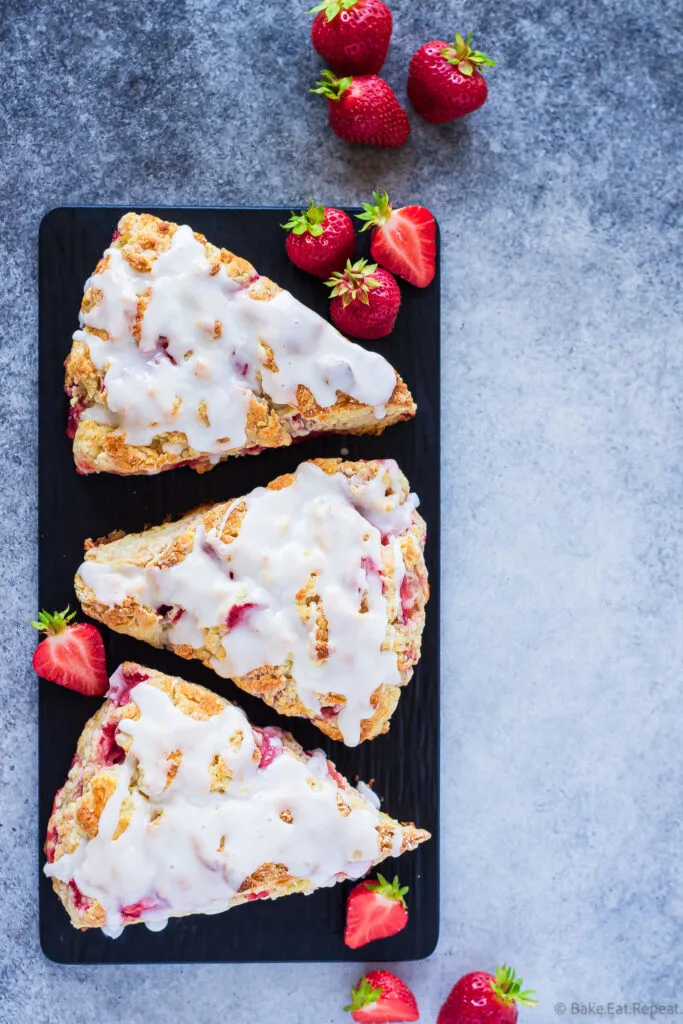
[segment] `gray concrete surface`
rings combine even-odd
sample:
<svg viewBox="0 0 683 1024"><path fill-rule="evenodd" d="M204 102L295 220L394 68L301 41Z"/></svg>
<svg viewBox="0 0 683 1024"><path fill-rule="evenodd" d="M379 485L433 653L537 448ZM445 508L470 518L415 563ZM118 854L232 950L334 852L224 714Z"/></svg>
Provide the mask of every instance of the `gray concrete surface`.
<svg viewBox="0 0 683 1024"><path fill-rule="evenodd" d="M425 3L393 0L396 30L385 75L402 95L410 52L427 39L476 28L475 43L498 58L486 108L456 126L435 129L414 118L411 142L398 154L349 148L328 132L323 101L306 93L320 65L307 44L309 18L303 0L37 2L6 0L1 5L0 354L2 485L0 492L1 739L0 790L0 1021L4 1022L211 1022L274 1024L337 1022L356 969L350 966L63 968L44 961L37 939L36 704L28 621L36 605L37 228L42 211L61 203L301 204L311 192L329 202L355 203L380 184L401 201L423 201L435 211L443 228L444 538L443 897L441 942L430 960L402 968L429 1022L461 971L511 960L540 991L543 1007L522 1020L554 1021L554 1003L627 1003L683 1004L682 756L681 751L682 615L681 342L675 160L679 80L674 0L534 0Z"/></svg>

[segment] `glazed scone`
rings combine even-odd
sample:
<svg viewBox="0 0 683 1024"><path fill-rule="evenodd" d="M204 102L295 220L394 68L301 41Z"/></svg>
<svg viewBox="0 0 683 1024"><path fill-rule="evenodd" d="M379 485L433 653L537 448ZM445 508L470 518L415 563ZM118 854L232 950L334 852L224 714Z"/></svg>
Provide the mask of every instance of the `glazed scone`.
<svg viewBox="0 0 683 1024"><path fill-rule="evenodd" d="M100 927L115 938L127 924L142 923L158 931L172 918L197 913L215 914L251 900L311 892L349 878L355 879L389 856L397 856L431 837L428 832L395 820L379 810L379 800L367 786L352 787L320 750L307 754L290 735L274 727L254 728L240 709L207 689L133 663L125 663L112 675L110 690L102 707L85 726L65 785L56 796L45 843L46 871L76 928Z"/></svg>
<svg viewBox="0 0 683 1024"><path fill-rule="evenodd" d="M152 474L183 464L203 472L227 457L286 445L313 432L380 433L386 426L415 415L416 408L408 389L385 358L347 340L325 320L228 250L217 248L191 229L147 214L128 213L121 218L110 245L86 283L77 330L66 363L65 389L70 397L69 428L76 466L80 473Z"/></svg>
<svg viewBox="0 0 683 1024"><path fill-rule="evenodd" d="M285 715L307 717L329 736L352 746L383 733L419 657L429 583L423 556L425 527L406 479L393 461L346 462L330 459L305 462L298 469L243 497L195 511L176 522L86 545L86 554L75 578L76 593L86 613L115 630L202 662Z"/></svg>

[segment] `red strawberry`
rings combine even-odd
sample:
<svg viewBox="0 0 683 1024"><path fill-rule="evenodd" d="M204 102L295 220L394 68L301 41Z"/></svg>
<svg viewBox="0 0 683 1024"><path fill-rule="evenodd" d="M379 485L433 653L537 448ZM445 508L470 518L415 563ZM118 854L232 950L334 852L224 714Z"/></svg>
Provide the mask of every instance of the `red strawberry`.
<svg viewBox="0 0 683 1024"><path fill-rule="evenodd" d="M535 995L531 990L522 991L523 979L517 979L513 969L505 965L496 969L495 976L485 972L475 972L467 974L456 983L439 1013L436 1024L516 1024L518 1017L517 1003L527 1006L537 1006Z"/></svg>
<svg viewBox="0 0 683 1024"><path fill-rule="evenodd" d="M345 1007L345 1011L350 1012L353 1020L359 1022L373 1022L373 1024L390 1024L390 1022L413 1022L419 1020L419 1010L413 993L400 978L385 970L374 970L363 976L351 991L351 1004Z"/></svg>
<svg viewBox="0 0 683 1024"><path fill-rule="evenodd" d="M76 614L67 607L64 611L51 614L41 611L37 620L31 623L36 629L47 634L46 638L39 643L33 655L32 664L37 674L43 678L88 696L103 696L109 687L106 666L104 644L100 633L95 626L85 623L70 623Z"/></svg>
<svg viewBox="0 0 683 1024"><path fill-rule="evenodd" d="M330 313L332 320L339 330L360 339L376 339L385 337L393 330L401 303L401 292L395 279L388 271L378 268L376 264L368 264L364 258L352 264L349 260L344 271L333 274L326 283L331 289Z"/></svg>
<svg viewBox="0 0 683 1024"><path fill-rule="evenodd" d="M375 74L340 78L325 69L317 88L310 91L326 96L328 103L328 118L333 131L344 141L387 148L401 147L407 140L410 132L408 116L400 105L392 88L382 79Z"/></svg>
<svg viewBox="0 0 683 1024"><path fill-rule="evenodd" d="M408 923L408 914L404 897L409 887L401 887L397 876L390 884L379 872L376 881L365 881L354 887L348 897L346 925L344 936L345 944L350 948L358 948L372 941L398 934Z"/></svg>
<svg viewBox="0 0 683 1024"><path fill-rule="evenodd" d="M451 121L478 109L486 101L488 89L485 79L478 69L495 66L496 62L484 54L470 48L472 33L465 40L456 32L455 46L440 40L429 41L413 55L410 63L407 90L409 98L418 113L430 123L439 124Z"/></svg>
<svg viewBox="0 0 683 1024"><path fill-rule="evenodd" d="M357 215L359 220L365 221L362 232L373 226L370 250L372 258L394 274L398 275L417 287L426 287L434 279L436 250L436 222L430 211L418 204L393 210L386 191L373 192L373 203L363 203L364 214Z"/></svg>
<svg viewBox="0 0 683 1024"><path fill-rule="evenodd" d="M378 73L385 61L389 46L393 21L391 12L382 0L323 0L309 13L317 13L311 28L311 39L316 52L339 74L363 74Z"/></svg>
<svg viewBox="0 0 683 1024"><path fill-rule="evenodd" d="M354 227L350 217L342 210L316 205L312 198L307 210L297 215L293 211L288 222L281 226L290 232L286 240L286 251L291 261L299 268L325 280L335 271L342 269L355 252L356 241Z"/></svg>

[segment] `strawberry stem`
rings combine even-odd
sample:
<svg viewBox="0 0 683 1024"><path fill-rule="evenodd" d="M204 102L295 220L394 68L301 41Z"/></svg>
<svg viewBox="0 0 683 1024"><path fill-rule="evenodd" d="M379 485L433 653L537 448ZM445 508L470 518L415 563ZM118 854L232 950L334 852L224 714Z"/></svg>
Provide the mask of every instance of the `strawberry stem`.
<svg viewBox="0 0 683 1024"><path fill-rule="evenodd" d="M351 1003L344 1008L344 1012L352 1012L361 1009L378 1001L382 994L383 990L381 987L375 986L364 976L357 985L351 989Z"/></svg>
<svg viewBox="0 0 683 1024"><path fill-rule="evenodd" d="M355 6L358 0L323 0L308 12L311 14L316 14L324 11L328 22L331 22L342 11L348 10Z"/></svg>
<svg viewBox="0 0 683 1024"><path fill-rule="evenodd" d="M495 67L497 62L482 52L471 49L472 32L470 32L465 40L459 33L455 33L455 45L441 51L442 56L451 64L455 65L461 73L469 77L473 74L475 69L483 71L488 67Z"/></svg>
<svg viewBox="0 0 683 1024"><path fill-rule="evenodd" d="M323 233L322 223L325 218L325 208L321 205L317 205L312 197L309 201L308 209L297 214L292 211L290 218L286 223L280 226L286 230L290 231L295 235L302 235L308 232L314 237L320 237Z"/></svg>
<svg viewBox="0 0 683 1024"><path fill-rule="evenodd" d="M49 636L54 636L66 631L69 625L76 615L76 611L71 612L68 605L63 611L51 613L40 611L38 615L37 620L31 621L30 625L35 628L40 632L44 632Z"/></svg>
<svg viewBox="0 0 683 1024"><path fill-rule="evenodd" d="M409 890L408 886L401 887L398 877L396 875L391 883L385 877L377 872L377 880L366 882L366 888L385 897L400 902L407 910L404 896Z"/></svg>
<svg viewBox="0 0 683 1024"><path fill-rule="evenodd" d="M531 1007L538 1005L536 994L533 990L522 990L523 980L516 977L514 969L504 964L502 967L497 967L495 973L495 979L491 984L492 990L503 1005L512 1005L516 1003Z"/></svg>
<svg viewBox="0 0 683 1024"><path fill-rule="evenodd" d="M323 95L330 100L338 101L346 90L351 86L353 80L352 76L339 78L331 71L326 69L322 71L320 80L317 84L317 88L312 88L309 92Z"/></svg>
<svg viewBox="0 0 683 1024"><path fill-rule="evenodd" d="M344 270L335 272L325 284L331 288L330 298L341 296L344 308L348 306L351 301L357 300L369 306L369 291L380 286L380 282L373 275L378 268L377 264L368 264L366 259L360 259L353 265L349 259Z"/></svg>
<svg viewBox="0 0 683 1024"><path fill-rule="evenodd" d="M366 222L361 229L362 232L374 225L382 225L390 218L392 211L392 207L387 194L386 190L372 192L373 203L362 203L364 213L355 216L360 220Z"/></svg>

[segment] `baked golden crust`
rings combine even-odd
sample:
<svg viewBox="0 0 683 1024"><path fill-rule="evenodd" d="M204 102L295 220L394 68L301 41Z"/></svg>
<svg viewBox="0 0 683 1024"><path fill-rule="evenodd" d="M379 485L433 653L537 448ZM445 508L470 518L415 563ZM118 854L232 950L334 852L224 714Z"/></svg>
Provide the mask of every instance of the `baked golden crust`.
<svg viewBox="0 0 683 1024"><path fill-rule="evenodd" d="M266 448L285 446L314 432L380 434L387 426L415 415L416 406L408 389L399 376L383 417L378 420L372 408L338 390L336 403L322 408L306 386L298 385L295 405L277 405L266 395L252 394L246 418L246 443L223 453L219 459L192 448L184 431L175 430L159 433L146 445L129 445L114 424L83 416L85 410L107 410L106 369L99 369L93 364L88 345L84 340L75 338L65 364L65 389L70 398L69 424L76 466L80 473L107 472L124 475L154 474L179 465L189 465L198 472L208 471L218 462L232 455L255 454ZM179 225L150 215L131 213L123 215L111 245L120 251L124 260L139 273L149 272L159 254L168 249ZM214 273L223 273L246 289L250 298L267 303L283 290L268 278L260 277L249 262L224 249L215 247L201 234L194 232L194 237L203 247ZM81 308L82 314L90 312L102 301L102 294L93 283L84 293ZM140 297L131 335L138 339L147 299ZM84 324L83 332L105 341L108 337L106 330ZM96 266L92 281L108 267L106 255ZM216 320L215 338L221 337L222 325Z"/></svg>
<svg viewBox="0 0 683 1024"><path fill-rule="evenodd" d="M48 864L56 863L66 854L73 853L82 842L97 837L100 818L109 798L115 790L122 762L131 745L130 737L116 729L123 719L139 719L140 711L132 698L125 704L108 698L84 728L65 784L55 798L44 847ZM200 722L218 714L230 703L205 688L133 663L126 663L120 668L121 678L133 684L143 681L163 691L182 713ZM228 906L233 907L257 898L277 898L297 892L310 893L316 888L305 879L293 877L283 864L264 863L246 878ZM66 909L73 925L78 928L104 927L107 913L99 902L83 895L73 881L65 882L52 877L53 887ZM392 854L397 833L401 834L400 853L414 849L431 835L411 823L401 824L380 811L377 829L380 854L375 864ZM334 777L339 788L338 801L340 813L349 814L348 807L361 806L365 802L355 788L335 770ZM130 824L132 804L123 800L113 839L119 838ZM280 733L285 746L299 761L307 758L300 745L287 733ZM211 789L220 791L229 783L219 763L215 767L216 782ZM176 762L170 756L167 785L171 784L182 755L179 750ZM139 923L132 918L126 924Z"/></svg>
<svg viewBox="0 0 683 1024"><path fill-rule="evenodd" d="M424 520L414 511L409 529L398 537L405 570L401 593L397 594L389 547L382 548L383 563L379 568L388 606L396 609L393 621L388 621L384 649L396 652L400 681L398 685L380 684L371 695L372 716L361 721L360 741L369 740L388 731L390 719L398 703L401 687L408 684L420 655L429 585L423 554L426 532ZM220 541L230 543L238 534L247 505L237 499L192 512L176 522L154 527L140 534L120 535L85 545L85 560L167 569L181 562L192 550L196 530L201 526L208 532L218 528ZM75 578L75 591L86 614L118 632L125 633L159 648L166 646L185 659L199 659L209 667L226 657L222 641L228 630L227 625L204 630L204 643L201 647L174 643L169 635L174 619L131 596L112 606L98 601L94 592L78 573ZM344 740L335 716L312 715L300 699L290 662L279 665L264 665L242 676L231 677L239 687L261 699L283 715L308 718L331 739ZM339 459L309 460L329 475L341 473L350 479L370 480L386 472L381 461L344 462ZM285 474L266 485L272 491L292 486L296 474ZM323 618L318 624L316 640L320 646L319 657L325 657L326 623ZM337 708L344 703L344 697L330 692L321 701L322 707ZM309 612L308 593L297 594L298 611L305 622ZM399 474L403 500L409 489L406 478ZM387 476L387 488L393 486Z"/></svg>

